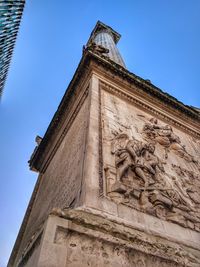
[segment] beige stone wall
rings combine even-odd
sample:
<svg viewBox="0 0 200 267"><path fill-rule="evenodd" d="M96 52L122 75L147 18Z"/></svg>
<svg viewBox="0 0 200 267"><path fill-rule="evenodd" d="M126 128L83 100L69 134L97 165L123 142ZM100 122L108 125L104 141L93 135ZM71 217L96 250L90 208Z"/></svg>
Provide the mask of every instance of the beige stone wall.
<svg viewBox="0 0 200 267"><path fill-rule="evenodd" d="M48 215L54 207L63 208L70 206L74 206L78 204L81 190L82 176L84 156L86 134L88 106L88 99L86 99L69 129L49 164L44 174L42 175L40 184L27 224L18 255L20 255L30 241L30 239L40 228L46 219Z"/></svg>
<svg viewBox="0 0 200 267"><path fill-rule="evenodd" d="M160 267L162 263L162 267L175 267L176 265L168 260L164 260L159 258L144 254L133 249L127 248L123 245L119 245L108 242L102 239L98 239L94 237L74 232L69 232L66 238L65 242L66 248L66 262L65 267L85 267L89 266L94 267L100 267L104 266L109 267L119 267L123 266L130 267L142 267L149 266Z"/></svg>
<svg viewBox="0 0 200 267"><path fill-rule="evenodd" d="M27 254L25 258L21 263L19 266L19 267L23 266L30 267L37 266L40 253L40 248L39 244L36 244L32 250L30 250L29 254Z"/></svg>

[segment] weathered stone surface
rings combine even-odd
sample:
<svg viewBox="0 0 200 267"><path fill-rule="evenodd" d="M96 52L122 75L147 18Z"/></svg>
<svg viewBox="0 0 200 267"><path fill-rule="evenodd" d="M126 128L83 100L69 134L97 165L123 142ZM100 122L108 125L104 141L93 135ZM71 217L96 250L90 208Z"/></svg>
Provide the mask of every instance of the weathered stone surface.
<svg viewBox="0 0 200 267"><path fill-rule="evenodd" d="M40 178L41 182L32 209L26 228L20 250L22 252L31 238L44 222L52 208L55 207L64 208L70 206L75 206L79 200L81 188L82 176L82 172L84 156L86 127L87 121L88 101L86 99L77 116L63 140L42 177Z"/></svg>
<svg viewBox="0 0 200 267"><path fill-rule="evenodd" d="M102 101L103 139L103 157L104 161L103 166L107 189L107 195L112 199L133 208L152 215L164 220L172 222L196 231L200 231L200 164L199 160L200 154L193 139L187 134L154 117L132 105L128 102L108 92L101 90Z"/></svg>
<svg viewBox="0 0 200 267"><path fill-rule="evenodd" d="M200 259L197 255L197 251L193 249L187 249L183 246L177 245L170 241L147 234L108 219L102 216L94 215L83 210L66 210L62 211L58 209L54 211L52 215L48 219L43 231L42 244L40 248L40 255L36 266L41 267L51 267L100 266L125 266L132 267L145 266L149 267L154 266L189 266L197 267L200 263ZM26 261L28 265L31 260L31 254ZM27 256L25 253L24 258L24 263ZM35 256L32 253L32 258Z"/></svg>

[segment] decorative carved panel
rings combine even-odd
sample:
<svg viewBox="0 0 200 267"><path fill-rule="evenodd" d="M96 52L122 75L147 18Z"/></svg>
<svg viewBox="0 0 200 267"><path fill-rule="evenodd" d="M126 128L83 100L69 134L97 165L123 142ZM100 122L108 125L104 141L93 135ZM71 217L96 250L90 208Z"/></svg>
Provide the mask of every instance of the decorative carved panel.
<svg viewBox="0 0 200 267"><path fill-rule="evenodd" d="M200 154L200 142L189 135L137 108L131 104L103 90L101 92L101 106L103 161L104 176L106 188L105 193L114 201L131 207L138 210L194 230L200 231L200 164L199 160Z"/></svg>

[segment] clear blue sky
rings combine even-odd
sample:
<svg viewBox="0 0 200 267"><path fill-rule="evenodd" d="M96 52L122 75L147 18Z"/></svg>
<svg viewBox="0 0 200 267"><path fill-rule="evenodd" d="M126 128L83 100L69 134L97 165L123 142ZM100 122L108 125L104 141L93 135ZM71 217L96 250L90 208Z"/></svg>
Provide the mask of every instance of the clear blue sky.
<svg viewBox="0 0 200 267"><path fill-rule="evenodd" d="M99 1L89 0L85 1L59 0L27 0L21 25L0 107L0 118L1 132L0 145L1 149L0 158L0 173L1 178L0 185L0 267L5 266L13 246L38 174L29 171L27 162L35 146L34 140L36 135L43 136L48 125L58 105L77 66L82 54L82 47L86 42L97 20L101 20L123 35L118 46L129 70L145 79L150 79L152 83L174 96L186 104L200 107L200 92L199 88L200 68L200 0L194 0L115 0Z"/></svg>

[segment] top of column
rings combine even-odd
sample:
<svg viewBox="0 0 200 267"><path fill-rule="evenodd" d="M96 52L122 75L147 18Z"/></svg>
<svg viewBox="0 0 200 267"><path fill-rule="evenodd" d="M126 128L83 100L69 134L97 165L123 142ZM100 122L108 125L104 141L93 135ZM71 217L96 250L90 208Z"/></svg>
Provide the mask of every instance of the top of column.
<svg viewBox="0 0 200 267"><path fill-rule="evenodd" d="M87 46L91 44L91 43L95 43L109 50L108 51L106 54L108 57L116 63L126 68L123 60L116 45L121 36L120 34L115 31L110 27L99 21L98 21L95 27L92 32L88 41Z"/></svg>

